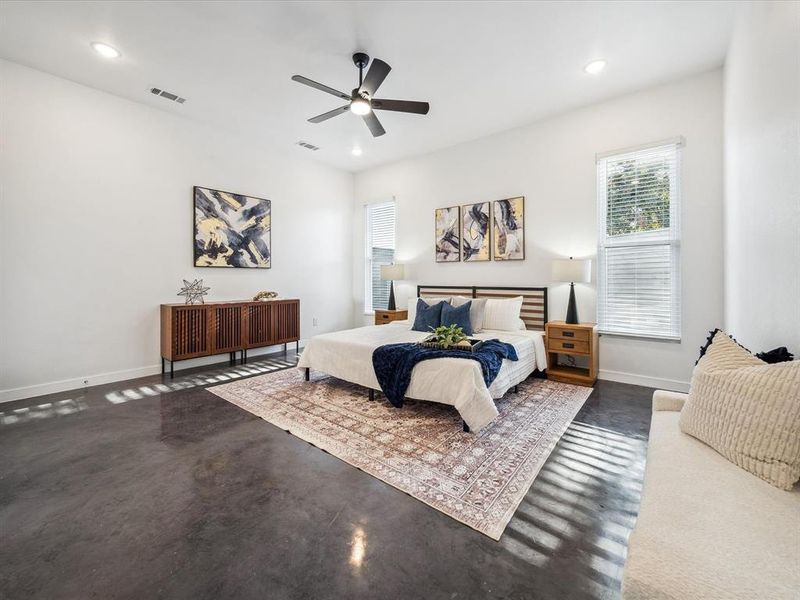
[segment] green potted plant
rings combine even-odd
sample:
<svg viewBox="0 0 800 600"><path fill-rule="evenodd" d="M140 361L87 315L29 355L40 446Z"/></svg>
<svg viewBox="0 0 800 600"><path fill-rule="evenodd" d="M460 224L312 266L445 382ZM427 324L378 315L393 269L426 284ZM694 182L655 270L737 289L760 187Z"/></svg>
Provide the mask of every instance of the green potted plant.
<svg viewBox="0 0 800 600"><path fill-rule="evenodd" d="M442 349L470 347L469 342L463 332L462 328L456 325L440 326L435 328L431 327L432 333L429 337L425 339L425 345Z"/></svg>

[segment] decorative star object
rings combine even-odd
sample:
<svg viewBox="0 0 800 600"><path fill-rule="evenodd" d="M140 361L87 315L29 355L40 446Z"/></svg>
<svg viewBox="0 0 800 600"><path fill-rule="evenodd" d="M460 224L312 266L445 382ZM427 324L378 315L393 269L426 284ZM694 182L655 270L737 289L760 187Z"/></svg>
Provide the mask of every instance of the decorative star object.
<svg viewBox="0 0 800 600"><path fill-rule="evenodd" d="M203 296L207 294L211 287L203 287L203 279L197 279L192 282L183 279L184 287L180 289L177 295L181 295L186 297L185 304L203 304L204 302Z"/></svg>

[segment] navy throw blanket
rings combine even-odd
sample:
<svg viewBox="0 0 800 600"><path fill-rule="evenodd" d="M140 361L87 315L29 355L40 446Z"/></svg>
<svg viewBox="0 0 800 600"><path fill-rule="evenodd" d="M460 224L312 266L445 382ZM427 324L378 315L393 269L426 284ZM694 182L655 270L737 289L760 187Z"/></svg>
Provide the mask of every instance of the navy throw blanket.
<svg viewBox="0 0 800 600"><path fill-rule="evenodd" d="M471 352L456 350L443 350L424 347L414 343L387 344L379 347L373 352L372 360L375 373L382 390L389 401L396 407L402 408L405 394L409 385L413 368L419 362L432 359L450 357L475 360L480 363L485 384L488 388L499 373L503 359L518 361L517 353L512 345L498 340L490 340L483 343L478 350Z"/></svg>

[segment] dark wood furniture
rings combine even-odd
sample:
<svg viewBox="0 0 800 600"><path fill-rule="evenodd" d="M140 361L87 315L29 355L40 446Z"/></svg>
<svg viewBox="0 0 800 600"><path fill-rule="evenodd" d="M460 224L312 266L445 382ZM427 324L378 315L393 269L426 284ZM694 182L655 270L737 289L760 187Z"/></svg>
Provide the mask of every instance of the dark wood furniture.
<svg viewBox="0 0 800 600"><path fill-rule="evenodd" d="M562 321L553 321L546 324L546 346L548 354L548 366L547 374L549 379L580 385L593 386L597 378L599 363L599 338L596 323L568 324ZM558 364L558 354L585 357L588 361L588 367L582 367L563 365Z"/></svg>
<svg viewBox="0 0 800 600"><path fill-rule="evenodd" d="M295 342L299 351L299 299L278 299L265 301L237 301L192 305L174 303L161 305L161 341L162 373L165 373L165 361L170 361L170 377L174 376L174 362L199 357L228 353L233 365L236 352L241 352L242 363L246 362L248 349L283 344L286 352L288 342Z"/></svg>
<svg viewBox="0 0 800 600"><path fill-rule="evenodd" d="M375 309L375 319L374 324L377 325L387 324L393 321L404 320L408 319L408 310L402 310Z"/></svg>

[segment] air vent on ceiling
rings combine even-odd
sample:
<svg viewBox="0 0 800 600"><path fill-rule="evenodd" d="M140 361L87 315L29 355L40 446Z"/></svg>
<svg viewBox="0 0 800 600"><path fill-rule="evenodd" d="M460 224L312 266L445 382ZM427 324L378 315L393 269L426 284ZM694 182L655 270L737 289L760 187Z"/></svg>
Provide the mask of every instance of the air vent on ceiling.
<svg viewBox="0 0 800 600"><path fill-rule="evenodd" d="M306 148L312 151L316 151L319 150L319 147L304 141L298 141L297 144L298 145L302 147Z"/></svg>
<svg viewBox="0 0 800 600"><path fill-rule="evenodd" d="M154 87L150 89L150 92L155 95L159 96L178 103L183 104L186 100L185 98L181 97L176 94L163 90Z"/></svg>

